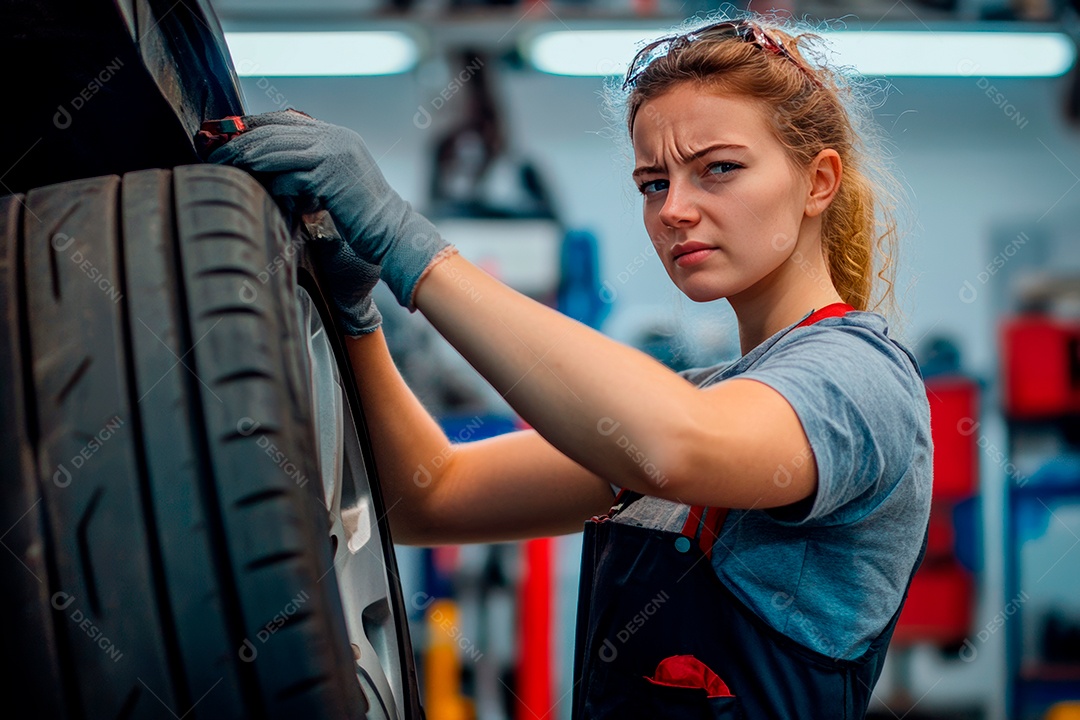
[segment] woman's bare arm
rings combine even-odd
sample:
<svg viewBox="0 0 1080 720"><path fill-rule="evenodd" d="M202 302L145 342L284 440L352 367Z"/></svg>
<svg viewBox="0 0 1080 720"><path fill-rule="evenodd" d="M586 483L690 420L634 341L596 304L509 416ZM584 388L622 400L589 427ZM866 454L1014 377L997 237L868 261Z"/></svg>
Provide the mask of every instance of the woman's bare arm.
<svg viewBox="0 0 1080 720"><path fill-rule="evenodd" d="M802 463L783 484L773 481L778 469L798 457L810 457L809 441L793 408L779 392L755 380L734 378L705 389L698 389L646 354L621 344L504 285L458 254L450 254L430 266L414 292L415 305L445 338L505 397L518 414L563 454L619 486L684 503L739 508L766 508L790 504L812 495L817 483L815 462Z"/></svg>
<svg viewBox="0 0 1080 720"><path fill-rule="evenodd" d="M578 532L587 518L606 511L613 500L609 483L566 457L531 429L466 444L453 444L404 382L390 356L381 329L367 335L346 341L352 363L395 541L410 544L430 545L466 542L491 542Z"/></svg>

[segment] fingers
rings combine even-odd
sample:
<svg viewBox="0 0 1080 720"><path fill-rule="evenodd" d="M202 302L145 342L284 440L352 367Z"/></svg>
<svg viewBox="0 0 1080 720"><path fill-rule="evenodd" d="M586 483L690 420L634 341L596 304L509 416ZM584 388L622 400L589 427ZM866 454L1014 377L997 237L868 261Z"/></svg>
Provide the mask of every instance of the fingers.
<svg viewBox="0 0 1080 720"><path fill-rule="evenodd" d="M314 169L323 158L316 148L321 135L306 128L297 128L284 133L273 127L262 127L237 136L210 154L207 159L211 163L227 164L258 172L285 172Z"/></svg>
<svg viewBox="0 0 1080 720"><path fill-rule="evenodd" d="M381 266L369 263L359 256L345 240L324 240L313 242L309 244L315 262L324 272L347 280L350 287L367 289L377 283L380 277Z"/></svg>
<svg viewBox="0 0 1080 720"><path fill-rule="evenodd" d="M318 120L305 113L291 108L284 110L270 112L254 115L246 115L241 117L247 128L251 129L268 125L278 125L297 126L323 124Z"/></svg>
<svg viewBox="0 0 1080 720"><path fill-rule="evenodd" d="M275 175L269 174L260 178L272 196L307 197L316 197L319 191L318 187L314 184L305 171L300 171L289 173L283 173ZM309 213L324 209L316 203L303 203L312 206L303 212Z"/></svg>

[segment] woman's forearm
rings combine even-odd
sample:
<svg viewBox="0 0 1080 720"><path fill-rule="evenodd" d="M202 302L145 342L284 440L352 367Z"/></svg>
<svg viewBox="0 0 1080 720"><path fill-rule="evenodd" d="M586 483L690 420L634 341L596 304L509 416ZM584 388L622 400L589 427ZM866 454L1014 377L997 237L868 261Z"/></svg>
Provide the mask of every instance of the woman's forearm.
<svg viewBox="0 0 1080 720"><path fill-rule="evenodd" d="M376 466L395 539L409 543L412 523L423 523L423 509L439 477L451 458L453 447L440 427L407 386L393 362L381 329L357 338L347 339L346 343L352 366L357 369L355 375Z"/></svg>
<svg viewBox="0 0 1080 720"><path fill-rule="evenodd" d="M413 296L417 308L540 434L567 456L612 482L653 495L672 496L676 488L666 488L680 451L678 441L690 408L698 401L697 389L651 357L619 343L503 285L459 255L453 254L431 266Z"/></svg>
<svg viewBox="0 0 1080 720"><path fill-rule="evenodd" d="M412 393L393 365L381 330L347 341L387 509L396 542L427 545L466 542L496 542L579 531L584 520L609 508L612 495L607 483L573 462L532 431L521 431L461 445L450 443L440 427Z"/></svg>

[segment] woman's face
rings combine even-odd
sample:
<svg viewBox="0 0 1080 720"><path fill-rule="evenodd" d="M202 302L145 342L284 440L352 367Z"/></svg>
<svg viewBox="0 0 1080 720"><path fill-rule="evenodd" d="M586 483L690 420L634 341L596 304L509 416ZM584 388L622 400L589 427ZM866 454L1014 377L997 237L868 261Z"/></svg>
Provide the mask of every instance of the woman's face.
<svg viewBox="0 0 1080 720"><path fill-rule="evenodd" d="M809 174L795 173L760 103L737 96L714 94L695 84L684 83L640 106L632 129L635 158L634 181L642 193L645 228L672 281L693 301L704 302L735 295L753 287L776 271L794 250L804 215L810 185Z"/></svg>

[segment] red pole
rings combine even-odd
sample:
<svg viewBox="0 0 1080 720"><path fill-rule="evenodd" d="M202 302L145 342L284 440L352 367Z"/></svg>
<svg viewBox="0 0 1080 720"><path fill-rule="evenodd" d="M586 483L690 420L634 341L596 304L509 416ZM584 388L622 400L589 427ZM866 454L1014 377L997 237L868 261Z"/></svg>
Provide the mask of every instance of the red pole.
<svg viewBox="0 0 1080 720"><path fill-rule="evenodd" d="M522 584L519 619L520 653L518 667L516 693L519 699L515 715L516 720L544 720L552 716L554 709L552 684L552 574L553 541L550 537L526 541L524 547L524 576Z"/></svg>

